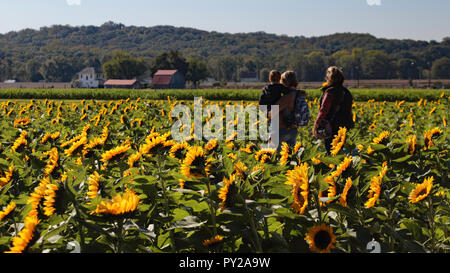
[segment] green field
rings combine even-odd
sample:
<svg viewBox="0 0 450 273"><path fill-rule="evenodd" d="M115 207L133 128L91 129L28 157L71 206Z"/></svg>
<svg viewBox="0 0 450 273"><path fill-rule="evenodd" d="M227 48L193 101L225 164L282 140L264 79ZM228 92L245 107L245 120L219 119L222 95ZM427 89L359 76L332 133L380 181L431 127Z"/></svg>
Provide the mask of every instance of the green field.
<svg viewBox="0 0 450 273"><path fill-rule="evenodd" d="M117 89L0 89L0 99L55 99L74 100L85 99L106 100L135 99L139 98L146 99L165 99L169 96L176 99L181 100L193 99L195 97L202 97L208 100L258 100L261 90L257 89L200 89L170 90L153 90L147 89L139 90ZM450 96L450 90L432 89L350 89L356 101L366 101L372 99L379 101L418 101L421 99L432 100L436 100L442 97L446 97ZM307 90L308 99L320 98L321 90Z"/></svg>

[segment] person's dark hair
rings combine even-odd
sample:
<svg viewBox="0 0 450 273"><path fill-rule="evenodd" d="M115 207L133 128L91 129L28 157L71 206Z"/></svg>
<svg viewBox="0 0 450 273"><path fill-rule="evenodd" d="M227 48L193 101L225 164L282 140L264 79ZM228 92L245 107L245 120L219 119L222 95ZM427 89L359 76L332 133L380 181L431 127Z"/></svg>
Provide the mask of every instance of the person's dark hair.
<svg viewBox="0 0 450 273"><path fill-rule="evenodd" d="M281 73L280 72L276 70L272 70L271 72L270 70L269 77L269 81L272 82L278 82L276 83L280 82L281 77Z"/></svg>

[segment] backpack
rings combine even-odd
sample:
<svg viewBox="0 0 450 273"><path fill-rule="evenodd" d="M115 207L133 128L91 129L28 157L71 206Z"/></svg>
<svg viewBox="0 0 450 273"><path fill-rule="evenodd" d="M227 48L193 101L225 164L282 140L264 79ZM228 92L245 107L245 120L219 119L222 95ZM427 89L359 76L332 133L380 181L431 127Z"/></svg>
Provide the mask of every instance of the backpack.
<svg viewBox="0 0 450 273"><path fill-rule="evenodd" d="M335 112L330 121L331 123L336 124L340 127L343 126L347 128L347 129L351 129L354 128L355 124L353 120L352 110L353 98L350 92L347 88L342 88L342 92L343 92L338 105Z"/></svg>
<svg viewBox="0 0 450 273"><path fill-rule="evenodd" d="M327 139L333 137L333 127L335 131L336 128L343 127L350 129L354 128L355 124L353 120L352 111L353 98L350 92L347 88L342 88L342 93L336 107L332 113L327 119L323 120L323 124L317 128L317 133L316 137L320 139Z"/></svg>
<svg viewBox="0 0 450 273"><path fill-rule="evenodd" d="M302 91L297 91L295 98L293 101L294 105L293 106L293 110L292 114L288 109L285 109L283 117L288 127L293 127L295 128L304 127L308 125L310 118L310 114L309 107L304 96Z"/></svg>
<svg viewBox="0 0 450 273"><path fill-rule="evenodd" d="M294 106L294 117L293 126L298 128L299 127L303 127L308 125L310 118L310 114L309 107L306 101L305 96L300 95L300 92L298 92L295 99Z"/></svg>

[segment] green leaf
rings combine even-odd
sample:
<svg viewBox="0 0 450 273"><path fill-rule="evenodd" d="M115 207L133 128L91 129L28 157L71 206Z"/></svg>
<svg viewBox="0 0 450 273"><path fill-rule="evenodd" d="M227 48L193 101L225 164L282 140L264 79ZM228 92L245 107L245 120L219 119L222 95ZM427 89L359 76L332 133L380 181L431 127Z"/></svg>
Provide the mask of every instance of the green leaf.
<svg viewBox="0 0 450 273"><path fill-rule="evenodd" d="M316 178L319 184L319 193L325 191L327 191L329 189L330 185L326 182L324 180L323 176L319 173Z"/></svg>
<svg viewBox="0 0 450 273"><path fill-rule="evenodd" d="M402 225L408 230L412 233L413 238L416 240L420 240L420 239L422 232L421 228L417 223L412 220L408 219L404 219L406 220L402 220L401 225Z"/></svg>
<svg viewBox="0 0 450 273"><path fill-rule="evenodd" d="M209 221L205 220L207 221L200 221L200 219L198 217L194 216L186 216L186 217L179 221L176 221L172 227L167 230L179 228L197 228L203 225Z"/></svg>
<svg viewBox="0 0 450 273"><path fill-rule="evenodd" d="M401 163L409 160L412 156L413 155L409 155L405 156L391 161L398 163Z"/></svg>
<svg viewBox="0 0 450 273"><path fill-rule="evenodd" d="M208 210L209 210L209 207L207 203L203 201L204 202L200 202L193 200L186 200L188 201L184 201L183 204L184 206L192 208L194 212L198 213L201 212Z"/></svg>
<svg viewBox="0 0 450 273"><path fill-rule="evenodd" d="M179 221L183 219L188 216L189 216L189 214L186 210L178 208L175 208L173 211L173 220L175 221Z"/></svg>
<svg viewBox="0 0 450 273"><path fill-rule="evenodd" d="M344 155L338 155L340 156L332 157L323 157L317 158L322 162L328 164L332 164L336 165L336 166L340 164L344 157Z"/></svg>
<svg viewBox="0 0 450 273"><path fill-rule="evenodd" d="M133 183L140 184L150 184L155 183L157 182L157 178L152 176L138 176L133 179Z"/></svg>
<svg viewBox="0 0 450 273"><path fill-rule="evenodd" d="M380 151L388 148L386 147L388 146L386 146L382 144L372 144L370 145L373 150L376 151Z"/></svg>
<svg viewBox="0 0 450 273"><path fill-rule="evenodd" d="M275 212L278 216L285 217L291 219L295 219L299 217L300 215L293 213L290 209L284 208L283 207L275 210Z"/></svg>
<svg viewBox="0 0 450 273"><path fill-rule="evenodd" d="M354 221L358 221L359 217L355 210L347 207L342 206L339 204L333 203L329 203L331 204L327 204L327 208L331 210L335 211L344 215L350 218Z"/></svg>

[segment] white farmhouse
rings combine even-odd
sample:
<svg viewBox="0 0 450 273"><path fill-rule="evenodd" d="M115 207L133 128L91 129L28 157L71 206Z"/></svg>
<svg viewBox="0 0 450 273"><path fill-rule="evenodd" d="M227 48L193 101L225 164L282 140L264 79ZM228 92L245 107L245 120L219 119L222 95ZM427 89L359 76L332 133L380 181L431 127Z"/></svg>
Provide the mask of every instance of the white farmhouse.
<svg viewBox="0 0 450 273"><path fill-rule="evenodd" d="M76 75L78 75L78 77L79 87L84 88L98 88L104 84L105 80L103 76L103 72L96 69L93 67L89 67L84 69Z"/></svg>

